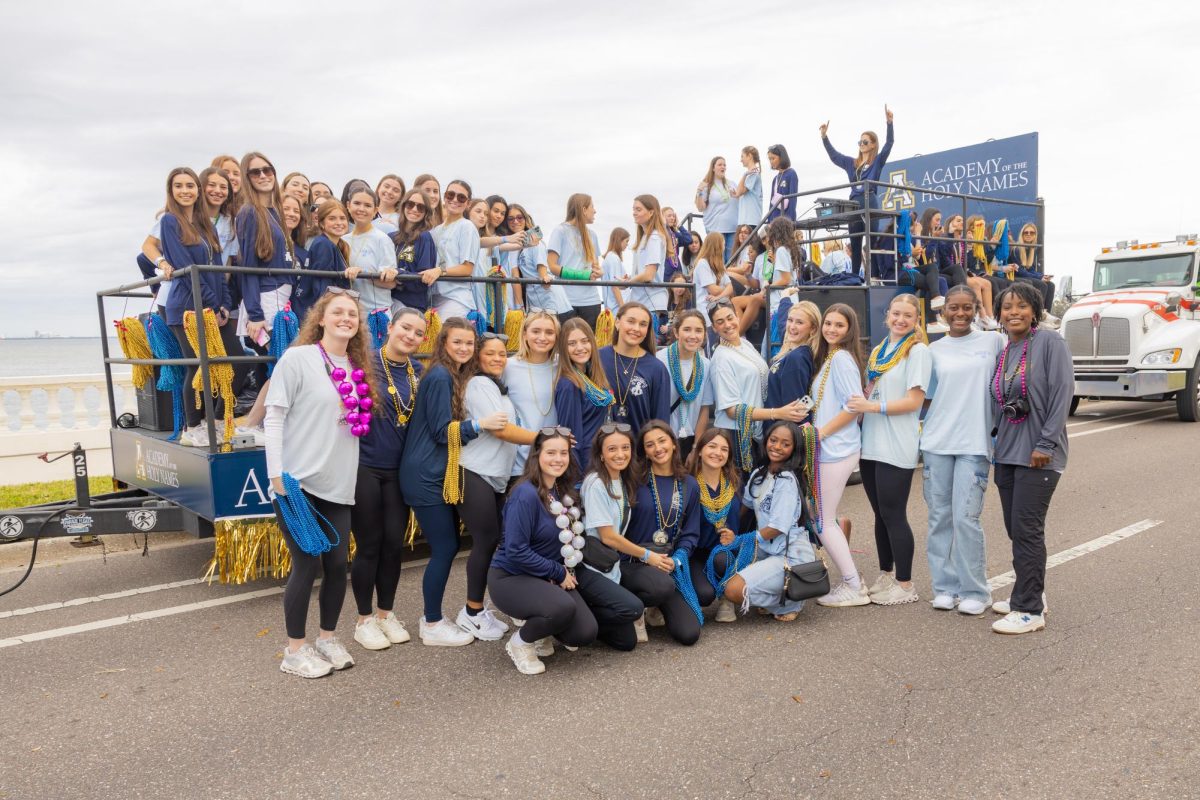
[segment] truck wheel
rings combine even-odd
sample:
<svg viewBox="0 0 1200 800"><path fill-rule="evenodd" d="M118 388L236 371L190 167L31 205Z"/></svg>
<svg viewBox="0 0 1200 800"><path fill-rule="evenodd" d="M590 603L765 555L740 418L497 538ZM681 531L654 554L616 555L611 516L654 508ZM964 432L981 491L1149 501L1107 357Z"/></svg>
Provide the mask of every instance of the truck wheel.
<svg viewBox="0 0 1200 800"><path fill-rule="evenodd" d="M1186 373L1185 387L1176 396L1177 413L1180 420L1186 422L1197 422L1200 418L1200 386L1197 381L1200 377L1200 356L1195 364Z"/></svg>
<svg viewBox="0 0 1200 800"><path fill-rule="evenodd" d="M1071 402L1069 410L1069 416L1073 416L1075 415L1081 399L1079 396L1073 396Z"/></svg>

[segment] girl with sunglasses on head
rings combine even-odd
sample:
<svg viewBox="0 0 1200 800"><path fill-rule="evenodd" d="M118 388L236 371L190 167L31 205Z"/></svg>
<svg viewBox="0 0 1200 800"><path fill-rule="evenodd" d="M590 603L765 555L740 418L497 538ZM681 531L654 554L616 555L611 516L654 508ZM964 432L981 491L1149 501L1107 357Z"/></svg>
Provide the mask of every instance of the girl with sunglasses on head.
<svg viewBox="0 0 1200 800"><path fill-rule="evenodd" d="M434 176L429 174L421 174L414 179L412 186L424 194L431 212L431 219L434 226L444 223L444 210L441 204L441 191L440 184Z"/></svg>
<svg viewBox="0 0 1200 800"><path fill-rule="evenodd" d="M448 184L445 193L444 222L433 229L432 234L437 247L438 258L436 271L422 273L422 282L433 287L436 311L443 320L457 316L465 319L470 311L475 308L475 299L470 283L440 280L447 276L463 277L470 276L479 257L480 245L478 231L474 223L464 216L471 197L471 188L465 181L455 180Z"/></svg>
<svg viewBox="0 0 1200 800"><path fill-rule="evenodd" d="M692 645L699 639L701 623L677 588L672 575L675 569L674 554L688 560L699 539L699 492L696 480L683 467L676 437L666 422L653 420L645 425L637 437L638 488L626 536L631 543L641 548L636 554L623 553L621 568L621 584L642 601L647 610L658 609L671 637L681 644ZM644 623L635 623L639 642L645 640ZM659 615L654 613L649 621L653 624Z"/></svg>
<svg viewBox="0 0 1200 800"><path fill-rule="evenodd" d="M651 333L657 342L659 336L666 334L666 315L668 307L668 293L666 288L644 288L639 285L649 282L666 282L665 267L667 258L674 255L674 242L666 230L658 200L651 194L637 196L633 203L633 218L638 227L634 248L634 272L625 281L632 285L629 294L630 301L639 303L652 311L655 317Z"/></svg>
<svg viewBox="0 0 1200 800"><path fill-rule="evenodd" d="M718 233L708 233L703 241L697 262L693 272L693 281L696 307L703 317L705 326L709 325L709 310L714 302L724 298L732 298L734 292L732 281L727 273L723 254L724 240Z"/></svg>
<svg viewBox="0 0 1200 800"><path fill-rule="evenodd" d="M621 555L640 557L644 549L625 538L638 490L638 482L633 458L634 437L629 425L608 422L600 427L590 449L590 466L580 489L584 508L583 522L587 538L583 551L583 569L575 571L578 589L598 622L598 639L617 650L626 651L634 649L638 640L635 624L644 614L644 605L634 594L621 585Z"/></svg>
<svg viewBox="0 0 1200 800"><path fill-rule="evenodd" d="M827 136L829 122L822 124L819 129L823 145L832 163L845 171L847 182L879 181L894 142L893 113L885 104L886 128L886 140L881 151L877 134L871 130L863 132L858 142L858 154L853 158L842 154L833 147ZM865 219L859 218L852 221L849 226L853 264L856 270L864 267L862 255L863 239L862 235L866 230ZM862 208L878 209L877 187L859 183L850 189L850 200L858 202Z"/></svg>
<svg viewBox="0 0 1200 800"><path fill-rule="evenodd" d="M243 158L241 164L243 202L235 221L241 266L291 270L295 265L292 243L283 230L280 215L282 198L274 167L266 157L257 152L249 152ZM238 335L246 338L247 344L261 354L266 354L275 314L285 306L291 297L294 279L284 274L267 275L240 274L239 281L242 302L238 317Z"/></svg>
<svg viewBox="0 0 1200 800"><path fill-rule="evenodd" d="M488 579L496 607L513 617L526 620L524 626L513 633L505 648L521 674L540 674L546 669L540 658L554 654L553 638L573 649L595 641L598 631L597 621L578 589L577 574L582 558L582 508L576 486L578 475L570 457L570 431L552 426L539 432L532 446L529 462L504 507L504 538L493 559Z"/></svg>
<svg viewBox="0 0 1200 800"><path fill-rule="evenodd" d="M626 276L622 257L629 244L630 234L625 228L617 227L611 231L607 248L602 261L602 281L622 281ZM624 302L623 290L618 286L605 286L602 290L604 305L613 314Z"/></svg>
<svg viewBox="0 0 1200 800"><path fill-rule="evenodd" d="M400 176L393 174L387 174L380 179L375 189L375 194L378 199L377 219L388 224L391 228L387 233L394 233L400 227L402 215L401 201L407 191L404 181Z"/></svg>
<svg viewBox="0 0 1200 800"><path fill-rule="evenodd" d="M948 329L947 335L929 345L935 389L931 386L931 400L922 425L920 443L923 466L923 491L928 513L927 553L935 610L954 610L972 617L984 613L991 603L991 592L987 583L985 543L981 519L990 469L991 442L989 435L992 408L986 391L998 353L1004 349L1006 339L996 332L976 330L974 324L979 308L979 298L971 287L959 284L948 289L941 313Z"/></svg>
<svg viewBox="0 0 1200 800"><path fill-rule="evenodd" d="M331 273L328 278L305 275L298 278L296 288L291 299L291 308L302 323L307 312L331 285L344 289L351 287L347 275L350 247L343 239L349 228L349 214L338 200L328 200L317 209L316 225L320 232L310 243L308 258L308 269Z"/></svg>
<svg viewBox="0 0 1200 800"><path fill-rule="evenodd" d="M769 369L759 353L738 331L738 322L732 303L720 300L710 314L714 330L720 338L720 343L714 350L710 365L713 384L715 414L714 425L729 431L735 445L734 461L743 474L748 474L753 467L756 442L761 440L762 420L804 421L809 411L796 397L778 408L767 407L765 403Z"/></svg>
<svg viewBox="0 0 1200 800"><path fill-rule="evenodd" d="M867 592L872 603L888 606L910 603L918 600L911 573L915 544L907 512L913 474L919 459L920 415L930 383L932 364L926 337L920 325L921 301L913 293L895 295L889 305L886 317L888 335L869 355L867 377L869 382L863 396L851 398L847 404L849 410L863 415L860 469L864 488L875 516L875 537L881 574Z"/></svg>
<svg viewBox="0 0 1200 800"><path fill-rule="evenodd" d="M860 325L856 314L847 304L835 303L827 308L822 321L821 336L814 359L816 368L809 394L813 401L810 418L820 435L820 504L821 512L820 541L841 574L841 580L832 585L831 592L816 601L821 605L839 607L871 604L867 588L862 582L848 546L849 521L838 518L838 509L845 487L860 459L861 437L857 414L849 409L850 399L863 396L863 361L860 342Z"/></svg>
<svg viewBox="0 0 1200 800"><path fill-rule="evenodd" d="M726 530L732 538L741 527L740 522L742 504L739 498L742 476L733 459L733 442L727 431L711 426L696 438L696 446L687 462L687 469L697 480L701 510L699 540L689 560L692 582L701 606L707 606L717 601L715 620L726 624L737 620L733 604L726 597L717 598L715 587L709 581L706 574L706 566L712 550L719 545ZM719 554L713 563L719 575L727 568L727 556Z"/></svg>
<svg viewBox="0 0 1200 800"><path fill-rule="evenodd" d="M424 571L422 582L424 613L419 629L419 637L427 646L460 646L474 642L474 637L443 617L442 604L446 585L459 544L459 511L464 479L460 462L462 449L484 431L499 431L508 425L509 417L501 410L477 419L468 416L465 406L466 386L472 376L476 350L475 327L465 319L453 317L444 321L433 348L426 372L420 383L408 429L400 470L404 499L412 510L431 551L430 560Z"/></svg>
<svg viewBox="0 0 1200 800"><path fill-rule="evenodd" d="M274 510L293 564L282 600L288 640L280 670L306 678L316 678L353 665L354 660L334 635L346 592L347 562L352 513L355 502L361 435L383 421L361 422L361 416L374 417L376 375L360 304L344 291L326 292L316 303L292 346L278 359L267 394L265 427L267 473L275 493ZM306 642L306 622L313 584L319 572L324 574L319 594L320 632L314 646ZM344 394L339 384L356 385Z"/></svg>
<svg viewBox="0 0 1200 800"><path fill-rule="evenodd" d="M590 195L577 192L568 198L565 221L552 231L547 242L548 269L561 279L577 282L563 287L573 313L583 318L590 328L594 328L602 307L600 291L589 283L601 278L598 238L589 226L595 221L596 209Z"/></svg>
<svg viewBox="0 0 1200 800"><path fill-rule="evenodd" d="M652 419L666 420L670 419L670 378L666 367L654 357L656 351L652 331L653 319L649 310L640 303L630 301L621 306L616 313L612 345L600 349L600 358L615 399L612 416L613 421L627 423L636 431Z"/></svg>
<svg viewBox="0 0 1200 800"><path fill-rule="evenodd" d="M995 633L1022 634L1045 628L1045 584L1046 562L1045 524L1050 502L1067 464L1068 438L1066 428L1074 387L1072 358L1064 339L1055 331L1038 327L1043 312L1041 292L1027 283L1017 282L1005 288L996 302L1008 342L998 358L989 384L993 422L995 481L1000 496L1005 526L1012 544L1013 564L1016 579L1010 598L993 604L993 610L1006 615L992 625Z"/></svg>
<svg viewBox="0 0 1200 800"><path fill-rule="evenodd" d="M1038 229L1034 223L1025 223L1021 227L1017 242L1012 246L1008 263L1016 279L1031 284L1041 292L1043 300L1043 306L1047 313L1051 311L1055 298L1055 287L1050 276L1045 275L1043 263L1043 250L1035 246L1038 244Z"/></svg>
<svg viewBox="0 0 1200 800"><path fill-rule="evenodd" d="M725 159L720 156L712 157L707 171L695 194L695 205L698 211L704 212L703 222L706 233L721 233L724 242L723 259L727 262L732 255L734 239L738 222L739 204L735 193L737 186L727 179L726 172L727 168Z"/></svg>
<svg viewBox="0 0 1200 800"><path fill-rule="evenodd" d="M392 306L392 289L396 286L395 278L398 273L395 250L389 235L376 225L377 198L369 187L359 186L351 190L348 209L354 227L343 237L350 249L347 274L353 286L360 294L362 303L368 315L383 314L385 321ZM357 277L366 272L367 277Z"/></svg>
<svg viewBox="0 0 1200 800"><path fill-rule="evenodd" d="M519 445L527 447L534 441L536 432L515 426L511 421L501 429L485 431L463 447L460 461L463 471L462 501L457 507L458 514L473 542L467 562L467 587L466 600L456 619L457 626L481 641L499 640L509 628L484 605L490 563L502 536L502 512ZM488 332L482 335L475 361L474 374L467 383L464 399L464 410L470 418L485 418L492 414L502 413L508 421L517 419L517 413L503 377L507 362L507 336Z"/></svg>
<svg viewBox="0 0 1200 800"><path fill-rule="evenodd" d="M423 312L429 307L429 293L424 276L427 272L436 271L437 249L431 232L432 222L429 205L425 196L418 188L405 192L397 205L400 216L397 231L390 236L399 275L421 275L423 280L397 280L391 292L393 314L401 308L411 308Z"/></svg>
<svg viewBox="0 0 1200 800"><path fill-rule="evenodd" d="M767 382L766 406L777 407L808 395L814 369L813 358L821 336L821 312L814 302L804 300L792 305L788 311L784 340L779 352L772 360Z"/></svg>
<svg viewBox="0 0 1200 800"><path fill-rule="evenodd" d="M557 423L573 431L575 443L572 449L576 464L581 470L586 467L596 431L608 418L615 400L599 356L593 331L583 319L577 318L564 323L557 340L557 376L554 399Z"/></svg>
<svg viewBox="0 0 1200 800"><path fill-rule="evenodd" d="M702 353L706 340L706 326L704 316L694 308L679 313L673 320L673 342L657 353L657 357L667 368L670 381L670 425L680 439L681 459L688 460L694 442L708 427L714 399L714 393L709 360Z"/></svg>
<svg viewBox="0 0 1200 800"><path fill-rule="evenodd" d="M531 311L523 319L516 356L508 361L504 371L504 381L516 410L516 422L523 428L534 431L559 423L555 407L555 393L558 377L558 369L553 358L561 327L556 317L547 312ZM528 454L528 446L522 446L518 450L511 474L515 476L522 474Z"/></svg>
<svg viewBox="0 0 1200 800"><path fill-rule="evenodd" d="M768 222L782 216L794 222L796 218L796 198L787 196L798 192L798 175L791 165L790 158L786 149L781 143L768 147L768 163L775 172L772 183L769 214L767 218Z"/></svg>
<svg viewBox="0 0 1200 800"><path fill-rule="evenodd" d="M402 309L390 321L386 343L371 355L375 373L374 394L381 402L373 414L369 432L361 437L354 504L351 510L351 527L355 533L356 553L351 568L350 580L359 615L353 639L368 650L381 650L410 640L410 634L393 612L409 515L400 484L400 464L422 367L414 355L425 335L426 325L423 314L411 309Z"/></svg>

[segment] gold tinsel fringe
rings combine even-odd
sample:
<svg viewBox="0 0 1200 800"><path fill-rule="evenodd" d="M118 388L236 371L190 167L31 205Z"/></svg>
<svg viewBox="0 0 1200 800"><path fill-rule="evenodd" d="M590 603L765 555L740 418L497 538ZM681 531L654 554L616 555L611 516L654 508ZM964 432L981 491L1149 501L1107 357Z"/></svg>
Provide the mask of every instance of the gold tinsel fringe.
<svg viewBox="0 0 1200 800"><path fill-rule="evenodd" d="M507 337L507 349L510 354L517 352L520 344L520 336L525 316L523 311L518 309L513 309L506 313L504 325L504 332Z"/></svg>
<svg viewBox="0 0 1200 800"><path fill-rule="evenodd" d="M440 317L434 308L430 307L425 313L426 329L425 335L417 351L417 355L428 355L432 354L434 345L441 328L441 321Z"/></svg>
<svg viewBox="0 0 1200 800"><path fill-rule="evenodd" d="M615 321L612 313L608 308L604 308L600 313L597 319L595 334L596 341L598 347L611 346L614 331Z"/></svg>
<svg viewBox="0 0 1200 800"><path fill-rule="evenodd" d="M224 410L224 441L229 444L234 433L234 411L236 400L233 391L233 365L229 363L222 363L209 365L209 380L214 396L218 396L223 400ZM210 358L223 357L227 355L221 337L215 314L212 309L206 307L203 311L203 321L207 351ZM196 315L194 311L184 312L183 326L192 351L199 354L199 342L197 328ZM197 408L202 408L203 376L198 368L193 380Z"/></svg>
<svg viewBox="0 0 1200 800"><path fill-rule="evenodd" d="M125 358L134 359L150 359L154 358L150 347L145 329L138 317L128 317L113 323L117 329L118 341ZM149 365L132 365L132 382L139 389L144 390L149 382L153 381L154 377L153 367Z"/></svg>
<svg viewBox="0 0 1200 800"><path fill-rule="evenodd" d="M281 531L271 517L253 520L219 520L214 525L214 554L205 571L204 580L211 583L215 577L222 584L240 585L264 577L282 579L291 572L291 559ZM348 547L350 561L355 556L356 542L351 532Z"/></svg>

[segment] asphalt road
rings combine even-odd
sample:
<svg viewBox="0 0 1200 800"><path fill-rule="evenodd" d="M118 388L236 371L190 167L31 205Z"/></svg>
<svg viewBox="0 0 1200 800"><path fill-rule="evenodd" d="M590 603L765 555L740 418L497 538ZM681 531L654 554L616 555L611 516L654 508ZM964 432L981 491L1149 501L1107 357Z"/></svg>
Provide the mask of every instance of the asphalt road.
<svg viewBox="0 0 1200 800"><path fill-rule="evenodd" d="M923 602L896 608L823 609L811 603L791 625L752 615L728 626L709 622L695 648L677 647L658 629L631 655L594 647L550 657L542 677L520 676L498 642L453 649L427 648L415 642L420 566L405 568L397 609L414 633L414 642L371 654L351 642L353 605L348 596L341 628L358 665L325 679L303 682L276 669L284 639L278 581L230 587L197 583L210 552L205 542L150 547L150 555L77 553L40 562L26 586L0 600L0 689L5 737L0 752L0 798L548 797L647 798L1179 798L1200 796L1200 643L1196 567L1200 554L1190 510L1200 427L1179 423L1165 405L1085 404L1072 422L1070 463L1050 511L1047 549L1053 555L1146 520L1146 530L1053 567L1047 575L1051 610L1045 632L1017 637L993 635L986 619L931 610L923 549L925 512L917 479L909 513L918 537L916 579ZM864 494L854 486L846 493L858 564L869 581L878 574ZM1012 568L994 488L984 511L990 577ZM454 568L445 611L456 614L466 584L461 562ZM21 555L6 550L0 588L13 582ZM62 602L136 590L141 592L76 604Z"/></svg>

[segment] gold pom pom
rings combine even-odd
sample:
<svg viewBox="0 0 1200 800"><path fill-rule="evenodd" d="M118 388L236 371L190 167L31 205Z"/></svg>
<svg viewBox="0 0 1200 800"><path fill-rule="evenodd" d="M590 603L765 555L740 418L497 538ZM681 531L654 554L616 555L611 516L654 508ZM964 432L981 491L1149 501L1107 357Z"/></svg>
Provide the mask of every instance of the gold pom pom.
<svg viewBox="0 0 1200 800"><path fill-rule="evenodd" d="M519 349L521 329L524 323L525 316L523 311L518 309L514 309L508 311L505 317L504 326L507 339L507 347L509 354L514 353Z"/></svg>
<svg viewBox="0 0 1200 800"><path fill-rule="evenodd" d="M425 335L417 351L418 355L428 355L432 354L434 344L441 328L441 322L440 317L434 308L430 307L425 313L426 329Z"/></svg>
<svg viewBox="0 0 1200 800"><path fill-rule="evenodd" d="M596 328L594 332L598 347L610 346L612 344L615 322L612 312L608 308L604 308L599 315L597 319Z"/></svg>

